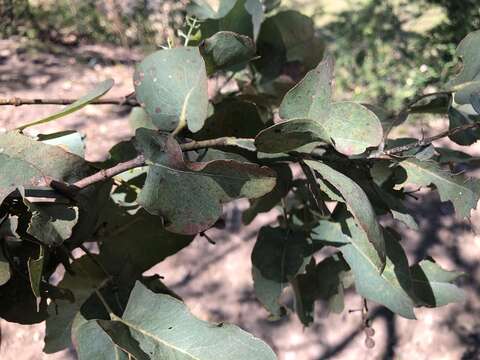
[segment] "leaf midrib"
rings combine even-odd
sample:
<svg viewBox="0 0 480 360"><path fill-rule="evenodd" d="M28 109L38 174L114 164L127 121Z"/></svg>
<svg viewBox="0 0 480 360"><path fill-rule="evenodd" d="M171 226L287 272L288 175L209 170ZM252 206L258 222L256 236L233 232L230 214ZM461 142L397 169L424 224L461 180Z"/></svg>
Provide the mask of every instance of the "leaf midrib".
<svg viewBox="0 0 480 360"><path fill-rule="evenodd" d="M382 273L378 273L377 268L365 253L359 250L358 246L357 246L352 242L349 243L353 245L353 246L367 261L373 268L376 274L378 274L380 278L384 280L389 286L393 291L403 298L411 299L409 297L402 293L396 285L384 275L388 272L393 273L393 275L396 279L395 271L389 267L386 267L389 265L387 265Z"/></svg>
<svg viewBox="0 0 480 360"><path fill-rule="evenodd" d="M192 359L195 360L201 360L201 358L197 357L186 351L178 347L173 344L167 342L161 338L158 337L154 334L152 334L134 324L131 323L115 315L112 315L112 320L121 322L122 323L132 329L133 329L138 332L145 336L157 341L168 347L172 349L188 356Z"/></svg>
<svg viewBox="0 0 480 360"><path fill-rule="evenodd" d="M469 187L460 185L454 180L455 178L453 174L446 173L448 177L444 177L440 174L427 168L423 167L418 164L414 162L406 160L407 167L410 166L419 169L424 172L431 175L431 176L439 179L448 184L453 184L454 186L459 188L468 190L469 192L473 192ZM443 171L442 169L438 168L438 170ZM450 182L449 179L453 179ZM433 181L429 182L432 183Z"/></svg>

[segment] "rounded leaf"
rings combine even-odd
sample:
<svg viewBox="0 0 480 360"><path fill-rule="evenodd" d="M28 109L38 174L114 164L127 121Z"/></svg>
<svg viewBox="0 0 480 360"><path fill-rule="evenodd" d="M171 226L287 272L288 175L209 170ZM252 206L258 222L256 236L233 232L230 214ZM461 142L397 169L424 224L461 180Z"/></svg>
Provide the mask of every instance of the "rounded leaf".
<svg viewBox="0 0 480 360"><path fill-rule="evenodd" d="M134 75L134 83L137 99L147 112L155 126L160 130L171 131L186 124L191 132L197 132L203 127L208 111L207 79L204 61L200 54L198 48L188 47L162 50L156 52L146 57L138 66Z"/></svg>

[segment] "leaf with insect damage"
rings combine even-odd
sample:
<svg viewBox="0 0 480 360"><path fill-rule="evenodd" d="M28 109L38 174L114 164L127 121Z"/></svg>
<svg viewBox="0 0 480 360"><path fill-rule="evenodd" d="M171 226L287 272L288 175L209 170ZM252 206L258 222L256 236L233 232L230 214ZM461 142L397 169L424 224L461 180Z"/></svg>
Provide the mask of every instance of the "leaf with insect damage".
<svg viewBox="0 0 480 360"><path fill-rule="evenodd" d="M248 360L252 359L265 360L273 360L277 358L272 350L262 341L234 325L228 324L212 324L195 318L188 310L182 302L170 296L162 294L156 294L137 281L131 294L126 308L122 317L112 316L112 321L104 320L96 321L110 337L114 344L131 354L137 359L192 360ZM95 342L95 334L87 331L76 332L77 347L85 349L85 343Z"/></svg>
<svg viewBox="0 0 480 360"><path fill-rule="evenodd" d="M441 201L450 201L454 206L456 213L459 218L469 218L471 210L477 208L477 203L480 198L480 181L477 179L469 178L462 174L453 174L448 171L441 168L438 163L432 160L426 161L422 161L411 158L401 162L400 165L406 171L407 177L404 183L414 184L418 186L430 186L432 183L437 188Z"/></svg>
<svg viewBox="0 0 480 360"><path fill-rule="evenodd" d="M207 75L204 62L198 48L193 47L184 47L161 50L149 55L137 66L134 76L134 84L137 99L150 117L157 130L170 131L188 126L189 131L198 132L203 126L208 113Z"/></svg>
<svg viewBox="0 0 480 360"><path fill-rule="evenodd" d="M320 141L330 144L339 152L348 156L362 154L367 148L378 146L382 140L383 132L381 124L377 116L371 111L362 105L351 102L332 102L333 69L334 65L333 58L328 57L314 69L308 72L304 79L288 92L283 99L280 109L280 115L285 121L274 125L260 132L256 138L255 144L259 151L270 153L287 152L309 143Z"/></svg>
<svg viewBox="0 0 480 360"><path fill-rule="evenodd" d="M207 162L189 162L184 159L180 145L172 138L148 129L138 129L136 135L137 147L145 156L149 168L145 184L138 198L139 204L152 214L164 216L166 224L166 229L179 234L195 234L212 226L221 215L223 203L240 198L258 198L272 190L275 185L275 174L271 169L250 163L244 163L233 160L215 160Z"/></svg>

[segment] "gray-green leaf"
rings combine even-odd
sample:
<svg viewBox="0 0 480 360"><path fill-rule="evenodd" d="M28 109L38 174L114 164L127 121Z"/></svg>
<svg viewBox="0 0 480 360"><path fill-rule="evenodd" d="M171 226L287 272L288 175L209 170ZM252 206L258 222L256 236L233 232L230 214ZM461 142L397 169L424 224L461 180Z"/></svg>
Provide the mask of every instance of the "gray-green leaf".
<svg viewBox="0 0 480 360"><path fill-rule="evenodd" d="M474 119L474 117L458 110L451 106L448 111L449 123L449 130L459 127L469 125L473 125L479 119ZM454 133L449 136L449 139L460 145L471 145L475 143L480 137L480 130L472 128L467 130Z"/></svg>
<svg viewBox="0 0 480 360"><path fill-rule="evenodd" d="M261 0L246 0L245 4L245 8L248 13L252 16L253 32L253 39L256 40L260 31L261 25L265 18L264 10L264 6Z"/></svg>
<svg viewBox="0 0 480 360"><path fill-rule="evenodd" d="M136 272L142 273L163 260L167 257L179 251L186 246L193 240L193 236L188 236L171 233L162 229L162 225L159 218L149 214L145 211L141 209L133 215L131 215L114 205L107 208L105 212L106 217L102 219L107 223L103 230L104 235L100 247L101 253L100 255L102 263L107 267L110 273L115 274L119 274L127 262Z"/></svg>
<svg viewBox="0 0 480 360"><path fill-rule="evenodd" d="M219 19L227 15L234 6L237 0L194 0L188 5L187 9L188 13L197 17L202 20L209 19Z"/></svg>
<svg viewBox="0 0 480 360"><path fill-rule="evenodd" d="M465 298L465 292L454 284L454 280L466 274L456 271L448 271L443 269L431 259L426 259L412 266L411 270L413 290L416 298L416 306L438 307L446 305L453 302L462 302Z"/></svg>
<svg viewBox="0 0 480 360"><path fill-rule="evenodd" d="M256 138L256 145L259 150L265 152L283 152L292 150L302 145L317 141L321 141L331 144L338 151L346 155L355 155L363 153L367 148L378 146L382 140L383 130L380 121L374 113L362 105L351 102L332 102L332 89L334 62L332 57L328 57L319 64L316 69L312 70L293 88L285 95L280 108L280 116L287 121L276 124L262 131Z"/></svg>
<svg viewBox="0 0 480 360"><path fill-rule="evenodd" d="M197 47L185 47L183 48L175 48L158 51L148 56L137 66L134 76L134 83L137 99L151 118L154 125L160 130L171 131L186 125L190 131L197 132L203 127L208 111L207 77L205 67L205 63Z"/></svg>
<svg viewBox="0 0 480 360"><path fill-rule="evenodd" d="M249 163L243 163L232 160L216 160L203 163L185 161L179 144L172 138L163 136L150 130L138 129L137 134L138 146L145 155L149 166L147 177L145 184L138 198L138 202L150 213L163 216L166 221L166 229L179 234L195 234L212 226L221 215L223 203L239 198L257 198L264 195L273 189L276 181L274 172L268 168Z"/></svg>
<svg viewBox="0 0 480 360"><path fill-rule="evenodd" d="M385 246L382 232L376 218L374 210L367 196L361 187L350 178L338 171L323 163L315 161L307 160L306 164L319 173L322 178L335 187L345 200L347 207L354 217L356 221L364 232L368 241L373 245L377 255L372 254L370 258L381 273L385 265Z"/></svg>
<svg viewBox="0 0 480 360"><path fill-rule="evenodd" d="M384 305L392 311L404 317L411 319L416 318L413 311L414 303L411 297L411 282L407 258L400 244L390 236L385 236L386 256L386 263L384 271L380 274L376 266L371 260L371 255L374 249L367 239L364 232L360 230L350 218L346 220L348 235L344 233L340 224L326 221L322 221L318 227L314 229L314 233L312 237L314 241L324 241L333 245L337 245L354 274L356 290L359 294L368 299Z"/></svg>
<svg viewBox="0 0 480 360"><path fill-rule="evenodd" d="M307 240L305 233L282 228L263 227L258 234L258 238L251 255L252 263L252 274L254 282L254 288L257 297L265 307L275 318L279 318L285 312L278 300L284 288L298 273L302 272L310 260L312 251L309 243Z"/></svg>
<svg viewBox="0 0 480 360"><path fill-rule="evenodd" d="M0 204L12 192L20 187L30 188L41 186L45 186L47 178L52 178L59 181L73 182L89 174L89 168L86 162L79 156L72 154L57 146L48 145L34 140L17 132L8 132L0 135L0 172L2 175L0 178Z"/></svg>
<svg viewBox="0 0 480 360"><path fill-rule="evenodd" d="M73 131L65 131L47 134L39 134L36 139L46 144L58 146L73 154L77 155L84 158L85 154L85 145L84 140L81 134L77 132L72 130Z"/></svg>
<svg viewBox="0 0 480 360"><path fill-rule="evenodd" d="M72 335L79 360L129 360L128 354L123 351L120 347L116 345L105 331L96 320L90 320L88 321L81 316L81 314L77 314L74 320L72 328Z"/></svg>
<svg viewBox="0 0 480 360"><path fill-rule="evenodd" d="M475 31L470 33L461 41L456 50L456 55L462 59L462 71L446 84L447 89L455 91L454 97L456 104L471 104L471 97L475 96L478 100L480 88L480 56L478 50L480 46L480 31Z"/></svg>
<svg viewBox="0 0 480 360"><path fill-rule="evenodd" d="M222 31L216 33L211 37L204 40L204 41L200 46L200 51L205 60L207 71L210 74L217 70L227 69L235 65L244 64L254 57L256 52L254 42L250 37L228 31Z"/></svg>
<svg viewBox="0 0 480 360"><path fill-rule="evenodd" d="M72 231L78 220L78 208L74 207L68 207L64 205L56 204L32 204L27 202L27 205L32 213L31 219L26 232L33 236L43 244L50 247L55 246L59 246L72 235Z"/></svg>
<svg viewBox="0 0 480 360"><path fill-rule="evenodd" d="M167 295L155 294L137 281L133 290L122 318L114 317L114 320L119 322L128 327L132 338L138 343L142 351L153 359L172 360L215 360L219 359L230 360L271 360L276 359L275 354L265 343L242 330L236 326L228 324L212 324L199 320L192 315L181 301ZM116 344L118 334L112 326L109 334ZM121 343L125 343L124 337ZM122 337L126 334L122 332Z"/></svg>
<svg viewBox="0 0 480 360"><path fill-rule="evenodd" d="M472 209L477 208L477 203L480 197L480 181L476 179L468 178L461 174L455 175L443 169L434 161L421 161L412 158L403 161L399 164L407 171L407 176L406 183L415 184L419 186L428 186L434 183L439 193L441 201L451 201L459 218L468 218Z"/></svg>
<svg viewBox="0 0 480 360"><path fill-rule="evenodd" d="M348 227L352 234L352 244L346 245L340 248L346 260L354 273L356 290L359 294L368 299L379 303L385 306L394 312L404 317L411 319L415 319L415 315L413 311L414 303L411 297L411 282L407 258L400 244L394 239L388 236L385 237L385 243L387 256L385 269L380 275L376 268L363 253L359 250L359 246L353 246L353 237L358 244L361 244L365 247L369 246L363 232L353 230L355 225L352 224Z"/></svg>
<svg viewBox="0 0 480 360"><path fill-rule="evenodd" d="M49 316L46 321L46 325L45 346L43 350L46 353L53 353L71 346L71 336L72 324L77 313L83 304L100 284L106 279L106 275L92 259L86 255L72 262L71 267L76 275L66 273L63 279L59 284L59 287L68 289L74 294L74 302L58 298L55 303L50 304L48 310Z"/></svg>
<svg viewBox="0 0 480 360"><path fill-rule="evenodd" d="M314 320L314 311L315 301L320 300L327 301L329 310L336 313L341 313L344 308L344 288L350 286L351 275L349 266L339 254L335 254L316 264L308 265L305 274L299 274L293 283L295 295L295 310L300 319L305 326L310 325Z"/></svg>
<svg viewBox="0 0 480 360"><path fill-rule="evenodd" d="M41 296L41 285L44 263L44 249L41 245L38 257L37 259L31 258L28 261L28 266L29 278L33 293L38 300Z"/></svg>

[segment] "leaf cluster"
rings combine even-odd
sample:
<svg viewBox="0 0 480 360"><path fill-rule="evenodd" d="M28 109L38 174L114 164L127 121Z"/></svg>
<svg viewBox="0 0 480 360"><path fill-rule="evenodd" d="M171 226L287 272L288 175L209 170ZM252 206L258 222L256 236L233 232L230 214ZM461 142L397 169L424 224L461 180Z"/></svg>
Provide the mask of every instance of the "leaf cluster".
<svg viewBox="0 0 480 360"><path fill-rule="evenodd" d="M83 159L83 139L73 131L28 137L21 132L24 128L58 118L89 104L109 90L114 81L106 81L75 103L48 118L35 121L0 136L0 316L8 321L29 324L46 321L45 353L53 353L74 344L81 360L99 354L108 359L275 359L274 353L266 344L233 325L207 323L194 318L176 295L157 276L145 277L143 272L192 243L195 236L216 225L222 215L222 204L241 198L249 198L251 207L242 215L248 224L260 213L279 208L278 222L260 229L251 257L255 295L275 319L289 311L281 301L284 288L291 287L295 296L294 310L305 325L313 323L315 302L324 300L332 312L344 311L344 291L352 286L363 298L380 304L403 317L414 319L417 306L437 307L464 299L463 291L454 282L462 273L445 270L430 257L410 265L403 249L401 235L378 220L387 216L417 231L418 225L405 204L410 184L439 192L441 200L451 202L460 218L468 218L480 198L480 182L449 170L472 159L466 154L436 147L422 139L390 138L390 131L414 111L437 112L439 98L454 130L461 124L472 124L464 131L458 131L451 139L463 145L478 140L476 124L479 111L480 32L472 33L460 43L457 52L464 69L445 86L445 91L412 102L403 112L390 118L379 106L334 100L334 59L324 51L311 20L295 11L276 8L278 1L242 0L194 0L188 10L200 21L201 38L190 42L192 46L174 47L154 52L137 65L133 80L138 107L132 109L129 122L136 136L111 148L108 161L93 164ZM209 78L230 78L232 88L208 97ZM51 284L51 275L62 265L66 273L57 285ZM78 247L85 253L80 258L71 255ZM98 246L98 253L90 252L92 242Z"/></svg>

